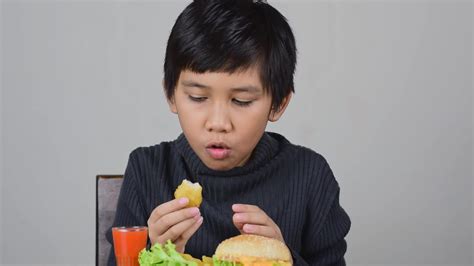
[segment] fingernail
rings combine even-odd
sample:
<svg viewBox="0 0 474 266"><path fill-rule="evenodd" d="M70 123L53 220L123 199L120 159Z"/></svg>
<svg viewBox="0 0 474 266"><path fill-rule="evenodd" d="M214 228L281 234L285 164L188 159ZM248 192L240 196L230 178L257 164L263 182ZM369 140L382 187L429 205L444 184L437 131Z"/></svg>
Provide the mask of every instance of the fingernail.
<svg viewBox="0 0 474 266"><path fill-rule="evenodd" d="M234 211L238 211L239 209L239 205L237 204L233 204L232 207L233 212Z"/></svg>
<svg viewBox="0 0 474 266"><path fill-rule="evenodd" d="M179 204L184 205L188 203L189 202L188 198L182 198L178 200Z"/></svg>
<svg viewBox="0 0 474 266"><path fill-rule="evenodd" d="M189 210L189 214L194 215L192 216L199 214L200 212L198 208L192 208Z"/></svg>
<svg viewBox="0 0 474 266"><path fill-rule="evenodd" d="M197 222L199 224L201 224L203 221L203 217L201 216Z"/></svg>
<svg viewBox="0 0 474 266"><path fill-rule="evenodd" d="M255 231L255 227L252 225L246 224L243 226L243 230L246 232L251 233Z"/></svg>

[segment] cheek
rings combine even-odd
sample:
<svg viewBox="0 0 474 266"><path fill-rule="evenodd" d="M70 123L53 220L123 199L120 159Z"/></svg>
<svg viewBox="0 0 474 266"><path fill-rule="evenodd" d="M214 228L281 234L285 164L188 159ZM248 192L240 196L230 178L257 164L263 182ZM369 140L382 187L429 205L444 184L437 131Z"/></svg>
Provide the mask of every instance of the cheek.
<svg viewBox="0 0 474 266"><path fill-rule="evenodd" d="M180 122L181 125L183 129L189 129L193 128L195 131L195 128L202 124L202 115L197 112L193 112L192 110L188 110L182 109L184 110L179 110L178 115Z"/></svg>
<svg viewBox="0 0 474 266"><path fill-rule="evenodd" d="M178 116L181 126L185 131L188 129L195 128L198 124L199 126L201 119L202 121L202 112L196 112L196 111L193 107L193 106L188 103L180 101L178 101L177 104Z"/></svg>
<svg viewBox="0 0 474 266"><path fill-rule="evenodd" d="M253 143L258 141L261 135L264 131L266 127L268 120L268 115L264 109L261 109L250 112L245 115L236 115L236 122L235 126L240 133L242 137L243 143L244 145Z"/></svg>
<svg viewBox="0 0 474 266"><path fill-rule="evenodd" d="M246 123L258 128L265 127L268 121L269 111L270 113L270 108L269 104L263 103L262 103L251 110L250 110L246 118Z"/></svg>

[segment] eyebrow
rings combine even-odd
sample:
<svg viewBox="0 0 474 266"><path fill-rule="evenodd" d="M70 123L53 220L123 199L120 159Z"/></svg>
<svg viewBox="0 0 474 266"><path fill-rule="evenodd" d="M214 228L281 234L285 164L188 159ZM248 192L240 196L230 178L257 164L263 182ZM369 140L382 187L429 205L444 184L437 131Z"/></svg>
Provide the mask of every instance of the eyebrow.
<svg viewBox="0 0 474 266"><path fill-rule="evenodd" d="M195 87L205 89L210 89L210 87L193 81L184 81L186 80L182 81L182 84L186 87Z"/></svg>
<svg viewBox="0 0 474 266"><path fill-rule="evenodd" d="M247 86L243 86L231 88L232 91L241 92L260 93L261 91L258 87L251 85L245 85ZM194 87L202 89L210 89L210 86L205 85L194 81L189 81L183 80L182 83L185 87Z"/></svg>

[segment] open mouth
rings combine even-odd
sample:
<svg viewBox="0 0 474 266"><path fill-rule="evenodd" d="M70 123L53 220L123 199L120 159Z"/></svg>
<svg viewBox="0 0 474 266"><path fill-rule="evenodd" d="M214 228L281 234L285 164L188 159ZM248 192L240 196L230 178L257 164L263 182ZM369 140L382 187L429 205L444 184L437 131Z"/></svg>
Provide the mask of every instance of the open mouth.
<svg viewBox="0 0 474 266"><path fill-rule="evenodd" d="M206 150L210 157L214 159L220 160L228 158L230 156L231 150L226 144L222 143L212 143L208 145L207 144Z"/></svg>
<svg viewBox="0 0 474 266"><path fill-rule="evenodd" d="M212 143L208 145L207 148L218 149L229 149L229 148L226 144L222 143Z"/></svg>

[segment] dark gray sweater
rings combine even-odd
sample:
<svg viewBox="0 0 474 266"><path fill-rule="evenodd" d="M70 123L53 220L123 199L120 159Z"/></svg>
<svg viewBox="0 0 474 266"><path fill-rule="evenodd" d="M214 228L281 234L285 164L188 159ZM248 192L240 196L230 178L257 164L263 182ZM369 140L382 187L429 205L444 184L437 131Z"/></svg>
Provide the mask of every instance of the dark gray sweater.
<svg viewBox="0 0 474 266"><path fill-rule="evenodd" d="M319 154L307 148L291 144L282 136L275 133L265 133L257 145L250 159L246 165L226 171L217 171L207 168L191 148L184 135L180 135L175 141L162 143L154 146L138 148L131 153L119 198L114 226L146 225L150 212L159 205L172 199L174 191L184 178L194 182L199 182L203 188L203 201L199 209L205 221L186 245L186 252L198 258L203 255L212 256L217 246L222 240L239 234L232 221L232 204L239 203L258 205L278 225L288 246L292 252L295 265L345 265L344 257L347 247L345 239L351 224L349 217L339 203L339 186L326 160ZM112 251L108 265L115 265ZM106 236L112 244L110 229Z"/></svg>

